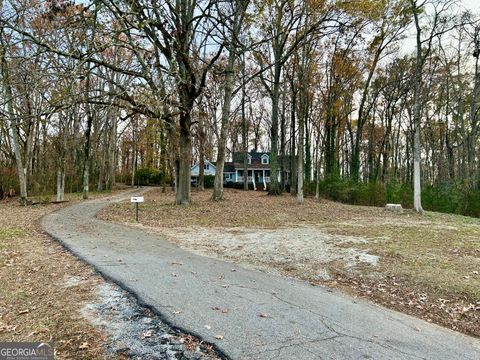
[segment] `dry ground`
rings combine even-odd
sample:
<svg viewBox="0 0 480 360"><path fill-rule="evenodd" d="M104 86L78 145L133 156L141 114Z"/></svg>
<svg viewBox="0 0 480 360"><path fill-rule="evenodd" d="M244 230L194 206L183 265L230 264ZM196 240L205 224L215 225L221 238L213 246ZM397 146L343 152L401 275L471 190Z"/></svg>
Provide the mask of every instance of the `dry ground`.
<svg viewBox="0 0 480 360"><path fill-rule="evenodd" d="M419 215L409 211L399 214L390 213L381 208L353 206L322 200L307 199L302 207L289 195L271 197L262 192L227 190L225 202L210 201L211 191L193 192L193 205L188 207L173 206L174 196L172 192L163 193L158 189L146 194L146 203L141 205L140 225L134 224L133 206L129 203L115 204L101 213L100 217L112 221L138 226L160 233L181 246L200 253L242 263L246 265L306 280L312 283L338 287L356 296L366 297L384 305L469 334L480 336L480 220L460 216L434 213Z"/></svg>
<svg viewBox="0 0 480 360"><path fill-rule="evenodd" d="M71 255L42 231L39 222L42 216L58 209L66 204L40 204L24 207L13 200L0 202L0 341L54 341L57 354L60 358L90 359L105 358L102 346L107 336L89 323L80 312L81 306L95 297L94 290L103 280L89 267ZM80 195L69 195L71 202L80 200ZM78 279L82 281L72 283L70 279Z"/></svg>
<svg viewBox="0 0 480 360"><path fill-rule="evenodd" d="M173 356L181 357L186 353L200 359L219 359L211 346L190 335L182 333L163 323L160 318L138 304L134 298L116 286L107 282L89 266L77 259L42 231L40 220L43 216L60 208L81 200L81 194L68 194L69 203L60 204L42 203L51 200L47 197L32 199L40 203L25 207L14 200L0 202L0 341L27 341L54 342L56 358L69 359L143 358L149 354L164 355L167 350ZM92 198L107 196L113 193L91 193Z"/></svg>

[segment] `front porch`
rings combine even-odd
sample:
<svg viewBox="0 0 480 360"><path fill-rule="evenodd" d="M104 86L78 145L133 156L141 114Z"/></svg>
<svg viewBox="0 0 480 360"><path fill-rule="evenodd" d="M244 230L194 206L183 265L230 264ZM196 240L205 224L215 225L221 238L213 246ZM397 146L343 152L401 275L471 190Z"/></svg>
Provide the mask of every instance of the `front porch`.
<svg viewBox="0 0 480 360"><path fill-rule="evenodd" d="M247 182L250 183L263 183L265 184L270 183L270 170L266 169L261 169L259 170L248 170ZM244 182L243 170L236 170L235 177L235 182Z"/></svg>

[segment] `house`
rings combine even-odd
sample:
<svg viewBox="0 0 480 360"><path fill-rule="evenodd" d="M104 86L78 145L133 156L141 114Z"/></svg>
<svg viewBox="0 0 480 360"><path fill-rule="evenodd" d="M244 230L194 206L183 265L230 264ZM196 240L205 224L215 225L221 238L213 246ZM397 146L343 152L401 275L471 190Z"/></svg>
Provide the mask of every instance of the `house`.
<svg viewBox="0 0 480 360"><path fill-rule="evenodd" d="M270 152L252 152L247 153L247 182L253 184L255 191L258 187L266 189L271 180L270 159ZM234 152L232 162L225 162L224 167L224 183L244 183L244 152ZM215 175L216 168L215 164L205 159L204 167L205 175ZM196 184L199 176L199 169L198 164L192 167L192 183ZM280 168L282 159L280 156L277 160L277 176L279 183L281 180L281 172ZM289 170L285 169L285 180L288 185L289 180Z"/></svg>
<svg viewBox="0 0 480 360"><path fill-rule="evenodd" d="M271 180L271 173L270 152L256 152L252 151L247 153L247 182L253 184L254 189L261 188L266 189ZM244 159L245 153L241 152L233 154L233 162L225 163L224 176L224 182L240 183L244 183ZM280 183L281 180L281 163L283 159L280 155L277 159L277 178ZM289 177L288 165L285 164L285 181L288 185Z"/></svg>
<svg viewBox="0 0 480 360"><path fill-rule="evenodd" d="M216 165L208 160L204 160L204 175L208 175L215 176L216 170ZM191 179L192 185L196 186L198 183L198 179L200 170L199 168L199 164L195 164L191 169Z"/></svg>

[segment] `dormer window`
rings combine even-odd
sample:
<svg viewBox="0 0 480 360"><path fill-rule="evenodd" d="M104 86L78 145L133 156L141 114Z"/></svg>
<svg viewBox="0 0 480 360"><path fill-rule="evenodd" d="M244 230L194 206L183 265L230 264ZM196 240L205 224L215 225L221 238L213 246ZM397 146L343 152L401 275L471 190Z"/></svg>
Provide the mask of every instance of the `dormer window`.
<svg viewBox="0 0 480 360"><path fill-rule="evenodd" d="M210 168L208 163L205 163L204 166L204 170L209 170L209 168Z"/></svg>
<svg viewBox="0 0 480 360"><path fill-rule="evenodd" d="M252 159L251 155L248 155L248 164L251 164L252 163Z"/></svg>
<svg viewBox="0 0 480 360"><path fill-rule="evenodd" d="M269 156L267 154L263 154L261 158L261 163L265 165L269 164Z"/></svg>

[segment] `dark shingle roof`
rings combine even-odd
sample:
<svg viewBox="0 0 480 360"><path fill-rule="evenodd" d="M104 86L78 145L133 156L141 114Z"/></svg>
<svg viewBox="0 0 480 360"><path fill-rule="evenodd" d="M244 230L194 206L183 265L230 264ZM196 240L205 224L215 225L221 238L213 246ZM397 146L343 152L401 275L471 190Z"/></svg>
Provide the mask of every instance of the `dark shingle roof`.
<svg viewBox="0 0 480 360"><path fill-rule="evenodd" d="M225 162L224 167L224 172L235 172L235 166L233 162Z"/></svg>
<svg viewBox="0 0 480 360"><path fill-rule="evenodd" d="M251 164L247 165L250 168L270 169L270 164L262 164L261 159L264 154L270 156L270 152L252 152L254 151L248 153L252 158ZM235 168L243 168L243 164L244 154L243 152L235 152L233 155L233 164ZM279 155L277 158L277 167L281 167L282 161L287 169L289 165L290 161L290 155L282 156Z"/></svg>
<svg viewBox="0 0 480 360"><path fill-rule="evenodd" d="M248 153L252 158L252 163L255 162L261 162L261 159L262 155L266 154L266 155L270 156L270 153L268 152L256 152L252 151ZM233 162L236 163L242 163L244 158L244 152L235 152L233 155Z"/></svg>

